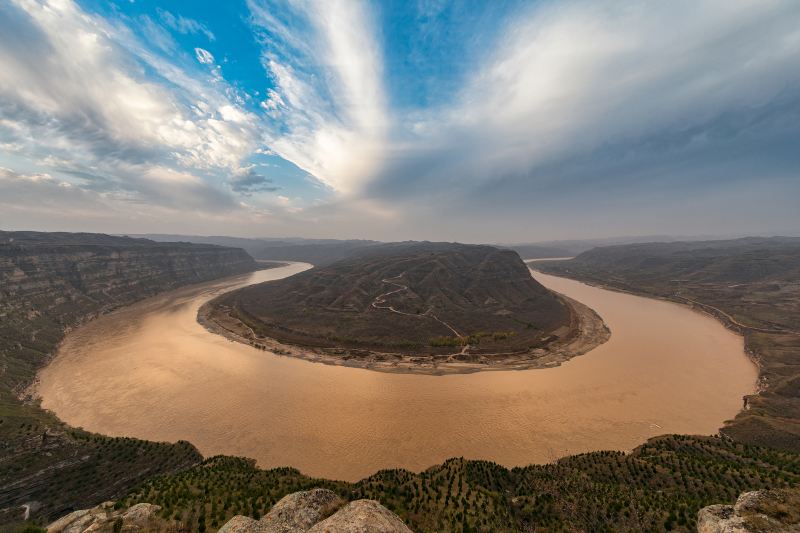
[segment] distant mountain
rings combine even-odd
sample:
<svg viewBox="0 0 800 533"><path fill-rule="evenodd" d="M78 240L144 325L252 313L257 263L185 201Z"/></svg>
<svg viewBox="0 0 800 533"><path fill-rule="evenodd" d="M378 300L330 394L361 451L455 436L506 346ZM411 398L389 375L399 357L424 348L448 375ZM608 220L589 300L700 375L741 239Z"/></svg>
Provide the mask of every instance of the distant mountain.
<svg viewBox="0 0 800 533"><path fill-rule="evenodd" d="M538 283L515 252L487 246L449 243L408 242L372 246L352 253L349 258L281 280L246 288L221 298L220 303L234 306L253 327L266 336L288 343L319 347L343 347L412 352L459 352L461 337L480 336L471 352L504 351L542 346L555 330L570 325L570 309L561 299Z"/></svg>
<svg viewBox="0 0 800 533"><path fill-rule="evenodd" d="M574 257L586 251L599 247L640 243L659 243L681 241L693 242L706 239L702 237L684 237L665 235L651 235L649 236L636 236L614 237L591 239L561 240L547 241L528 243L504 244L497 244L498 247L512 249L518 252L523 259L560 258Z"/></svg>
<svg viewBox="0 0 800 533"><path fill-rule="evenodd" d="M257 260L276 260L297 261L310 263L316 266L323 266L347 257L354 251L379 244L379 241L360 240L311 239L291 238L246 238L219 236L194 236L163 234L145 234L132 236L143 237L157 241L180 242L178 241L240 247Z"/></svg>
<svg viewBox="0 0 800 533"><path fill-rule="evenodd" d="M169 234L131 234L130 237L138 237L163 242L187 242L237 247L244 249L253 257L260 260L291 261L298 261L310 263L318 267L327 265L350 256L361 250L384 243L379 241L352 239L348 240L326 239L312 239L288 237L284 238L247 238L223 236L200 236ZM553 258L573 257L585 251L600 246L648 242L662 242L680 240L677 236L640 236L638 237L618 237L598 239L548 241L539 242L508 244L487 244L498 248L514 250L524 259Z"/></svg>

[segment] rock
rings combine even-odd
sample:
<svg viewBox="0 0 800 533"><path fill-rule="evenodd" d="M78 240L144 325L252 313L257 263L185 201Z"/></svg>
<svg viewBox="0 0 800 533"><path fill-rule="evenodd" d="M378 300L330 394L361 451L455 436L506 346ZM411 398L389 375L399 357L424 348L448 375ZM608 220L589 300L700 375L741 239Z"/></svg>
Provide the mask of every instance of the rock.
<svg viewBox="0 0 800 533"><path fill-rule="evenodd" d="M106 502L92 509L76 511L54 522L47 527L48 533L87 533L91 532L106 533L111 533L115 531L128 532L161 532L174 531L178 530L178 524L159 518L157 514L161 507L147 503L137 504L124 511L120 510L113 510L114 502Z"/></svg>
<svg viewBox="0 0 800 533"><path fill-rule="evenodd" d="M786 490L766 490L743 493L734 505L713 505L701 509L698 514L697 533L779 533L800 532L800 489L788 489Z"/></svg>
<svg viewBox="0 0 800 533"><path fill-rule="evenodd" d="M374 500L358 500L348 504L328 518L318 523L308 530L308 533L411 533L410 529L393 513Z"/></svg>
<svg viewBox="0 0 800 533"><path fill-rule="evenodd" d="M136 526L144 528L155 520L157 519L157 513L161 510L160 506L154 505L147 503L141 503L132 506L121 515L124 526Z"/></svg>
<svg viewBox="0 0 800 533"><path fill-rule="evenodd" d="M334 493L326 489L313 489L313 490L291 494L283 498L260 520L239 516L233 518L220 528L219 533L292 533L296 532L333 533L410 533L410 529L395 515L374 500L358 500L343 506L344 501Z"/></svg>
<svg viewBox="0 0 800 533"><path fill-rule="evenodd" d="M239 515L235 516L221 527L218 531L218 533L247 533L264 532L268 531L267 525L260 522L252 518Z"/></svg>
<svg viewBox="0 0 800 533"><path fill-rule="evenodd" d="M375 500L358 500L347 504L337 495L330 490L317 488L312 490L294 493L286 496L273 506L269 513L259 520L243 516L235 516L219 529L219 533L295 533L302 532L325 533L411 533L410 529L395 515ZM106 502L94 508L76 511L57 520L48 526L47 533L139 533L188 531L188 525L172 520L167 520L158 516L161 507L147 503L139 503L125 510L114 510L114 502Z"/></svg>
<svg viewBox="0 0 800 533"><path fill-rule="evenodd" d="M75 523L80 519L89 514L90 510L77 510L57 520L48 526L47 529L48 533L61 533L68 525Z"/></svg>
<svg viewBox="0 0 800 533"><path fill-rule="evenodd" d="M344 503L336 494L329 490L316 488L308 491L294 493L286 496L273 506L269 513L262 518L261 522L270 525L269 533L287 533L295 531L305 531L340 507Z"/></svg>

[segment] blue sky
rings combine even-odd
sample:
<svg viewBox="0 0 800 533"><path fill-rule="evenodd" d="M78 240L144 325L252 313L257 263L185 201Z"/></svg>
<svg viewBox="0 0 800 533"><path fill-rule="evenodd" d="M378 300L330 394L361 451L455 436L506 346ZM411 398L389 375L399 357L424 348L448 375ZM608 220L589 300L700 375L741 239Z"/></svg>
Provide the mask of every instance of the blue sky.
<svg viewBox="0 0 800 533"><path fill-rule="evenodd" d="M10 0L0 3L0 224L3 228L89 231L487 241L519 241L645 234L753 234L800 233L800 4L791 0L679 0L667 3L616 0L468 1L253 0L217 2Z"/></svg>

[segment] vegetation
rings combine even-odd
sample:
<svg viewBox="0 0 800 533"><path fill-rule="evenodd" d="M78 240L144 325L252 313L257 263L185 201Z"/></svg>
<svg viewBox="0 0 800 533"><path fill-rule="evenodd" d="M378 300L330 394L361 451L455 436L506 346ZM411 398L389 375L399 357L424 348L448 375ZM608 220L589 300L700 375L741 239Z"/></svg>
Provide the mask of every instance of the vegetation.
<svg viewBox="0 0 800 533"><path fill-rule="evenodd" d="M288 344L325 349L338 353L344 350L369 350L412 355L454 354L453 348L469 345L469 353L475 355L520 351L543 346L552 333L560 328L569 329L572 317L570 310L556 295L533 280L516 252L484 246L449 243L397 243L370 246L346 259L275 282L248 287L221 296L209 305L215 322L222 323L232 317L246 326L244 330Z"/></svg>
<svg viewBox="0 0 800 533"><path fill-rule="evenodd" d="M94 234L0 232L0 524L18 524L23 516L23 504L31 504L31 514L39 524L77 508L92 506L100 501L120 496L149 476L177 471L197 463L203 458L189 443L169 444L100 436L71 428L25 397L25 389L34 379L35 373L54 353L65 332L96 315L156 293L182 285L250 271L258 267L242 250L184 243L156 243L151 241Z"/></svg>
<svg viewBox="0 0 800 533"><path fill-rule="evenodd" d="M459 347L467 345L474 346L480 345L482 340L486 342L506 340L517 334L513 331L501 331L492 333L484 332L480 332L461 337L451 336L442 336L433 338L429 341L429 345L435 347L445 346L454 347Z"/></svg>
<svg viewBox="0 0 800 533"><path fill-rule="evenodd" d="M671 435L654 439L629 454L618 452L595 452L564 458L552 464L508 469L492 462L452 459L418 474L403 470L385 470L355 484L309 478L290 468L258 470L250 460L217 456L179 474L157 477L132 492L121 501L122 507L145 501L163 506L163 517L203 525L212 532L237 513L258 518L285 494L314 487L326 487L349 499L374 498L401 517L415 531L461 532L466 531L692 531L699 508L714 503L735 501L740 492L762 488L783 488L800 483L800 455L740 444L726 438Z"/></svg>
<svg viewBox="0 0 800 533"><path fill-rule="evenodd" d="M665 436L653 439L629 454L603 451L567 457L551 464L508 469L491 462L451 459L420 473L388 469L355 483L310 478L291 468L259 470L251 460L229 457L202 458L195 448L186 442L171 444L102 436L71 428L32 403L21 401L19 393L53 352L65 330L88 317L172 286L197 280L195 276L218 276L219 271L199 270L208 260L193 261L185 248L171 275L152 277L168 267L150 259L109 269L101 253L114 253L113 238L102 236L87 249L86 237L65 234L58 248L38 233L30 237L47 245L34 251L9 241L8 234L0 232L0 317L0 508L0 529L39 531L36 527L77 508L86 508L116 497L120 508L143 502L161 505L163 517L178 520L190 531L214 531L236 513L258 518L285 494L314 487L326 487L349 499L376 498L416 530L445 532L490 531L693 531L697 510L711 503L732 503L741 491L800 486L798 361L800 321L800 251L788 240L749 241L723 245L674 245L671 252L622 251L590 252L573 262L545 265L553 271L627 290L691 303L715 314L745 334L748 348L761 360L766 391L750 400L750 408L724 429L726 437ZM517 330L500 328L490 336L479 332L476 342L492 343ZM33 504L31 522L21 523L23 504ZM59 270L59 264L75 265L71 270ZM109 276L125 283L110 285ZM148 284L135 286L143 278Z"/></svg>

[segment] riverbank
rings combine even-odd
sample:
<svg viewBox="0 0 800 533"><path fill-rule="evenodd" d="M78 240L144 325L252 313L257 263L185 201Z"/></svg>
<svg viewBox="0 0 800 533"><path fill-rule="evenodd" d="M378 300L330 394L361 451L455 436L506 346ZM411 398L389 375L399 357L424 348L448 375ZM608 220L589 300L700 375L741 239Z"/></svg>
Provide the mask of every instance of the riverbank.
<svg viewBox="0 0 800 533"><path fill-rule="evenodd" d="M800 323L798 319L797 251L791 244L777 239L722 241L716 243L715 259L696 264L686 259L691 256L689 251L700 256L708 255L708 243L694 243L653 244L637 251L627 248L586 255L583 260L541 264L541 270L601 288L676 303L713 318L731 331L743 337L746 353L759 370L757 388L743 399L744 408L734 417L726 421L720 432L739 441L764 446L778 447L796 452L800 451L800 405L797 392L798 368L796 363L800 342ZM763 247L759 253L767 257L761 264L770 263L770 269L762 271L748 270L754 248ZM631 265L657 255L661 269L651 272ZM686 247L678 261L668 254L670 247ZM623 261L612 254L627 250L629 255Z"/></svg>
<svg viewBox="0 0 800 533"><path fill-rule="evenodd" d="M197 321L199 308L218 294L252 283L283 278L301 271L309 265L295 265L261 272L248 280L234 280L164 295L102 317L69 334L57 358L41 372L41 403L71 425L111 435L132 436L159 441L189 440L205 457L222 454L252 457L263 467L292 466L311 476L354 481L387 467L420 471L453 456L486 459L509 467L551 462L567 455L596 450L629 451L650 437L666 433L711 434L741 409L741 395L751 392L757 375L742 350L742 341L715 320L670 303L602 290L562 278L535 273L541 284L595 309L614 333L607 343L560 366L532 372L464 372L441 376L379 371L311 363L296 357L279 357L210 332Z"/></svg>
<svg viewBox="0 0 800 533"><path fill-rule="evenodd" d="M334 348L304 347L282 343L274 339L255 334L249 326L234 316L230 307L215 303L215 298L199 308L197 319L208 331L223 336L232 341L242 343L275 354L328 365L368 369L372 371L433 375L463 374L495 370L530 370L556 367L574 357L582 355L603 344L610 338L611 333L601 317L587 306L564 295L558 295L571 311L570 326L545 347L509 353L469 353L469 345L456 353L423 355Z"/></svg>

